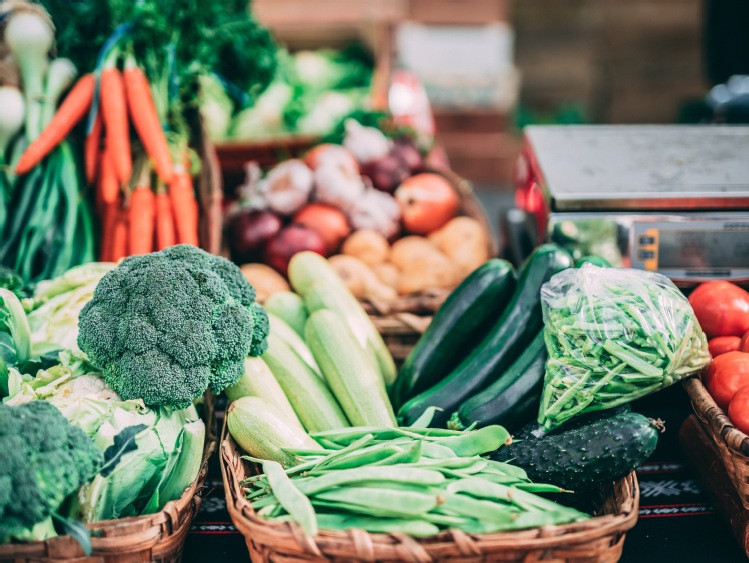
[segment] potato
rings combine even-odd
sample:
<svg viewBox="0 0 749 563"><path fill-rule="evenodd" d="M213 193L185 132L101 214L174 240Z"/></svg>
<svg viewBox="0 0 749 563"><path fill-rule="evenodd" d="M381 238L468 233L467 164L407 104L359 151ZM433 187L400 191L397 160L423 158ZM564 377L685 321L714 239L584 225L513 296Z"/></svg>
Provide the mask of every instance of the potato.
<svg viewBox="0 0 749 563"><path fill-rule="evenodd" d="M390 246L386 238L379 233L373 230L364 229L353 232L344 242L341 250L343 254L353 256L370 266L386 262L390 253Z"/></svg>
<svg viewBox="0 0 749 563"><path fill-rule="evenodd" d="M414 262L423 258L431 256L435 254L439 254L439 250L436 245L426 238L420 236L412 235L397 240L392 246L390 256L390 262L394 264L400 271L405 271L411 267Z"/></svg>
<svg viewBox="0 0 749 563"><path fill-rule="evenodd" d="M385 284L396 289L398 286L400 272L396 266L390 263L373 264L372 269L379 279Z"/></svg>
<svg viewBox="0 0 749 563"><path fill-rule="evenodd" d="M290 287L287 281L274 269L264 264L256 263L242 265L240 269L247 281L253 285L257 292L257 301L262 303L267 298L274 293L282 291L290 291Z"/></svg>
<svg viewBox="0 0 749 563"><path fill-rule="evenodd" d="M452 261L436 249L433 253L427 253L416 259L403 269L399 281L398 292L403 295L435 288L453 288L458 282L458 274Z"/></svg>
<svg viewBox="0 0 749 563"><path fill-rule="evenodd" d="M489 244L488 235L480 223L474 219L462 216L454 218L440 229L430 234L429 238L457 267L461 280L489 259Z"/></svg>
<svg viewBox="0 0 749 563"><path fill-rule="evenodd" d="M342 279L354 296L360 299L365 298L388 301L397 298L397 293L395 289L385 284L380 280L369 266L359 259L355 257L341 254L328 258L329 262L333 268Z"/></svg>

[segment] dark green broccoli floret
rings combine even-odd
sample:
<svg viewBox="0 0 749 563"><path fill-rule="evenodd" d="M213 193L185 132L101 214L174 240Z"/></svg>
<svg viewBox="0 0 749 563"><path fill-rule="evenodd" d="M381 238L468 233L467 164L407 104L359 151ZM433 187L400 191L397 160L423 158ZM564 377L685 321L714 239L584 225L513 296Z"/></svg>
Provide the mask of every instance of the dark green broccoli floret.
<svg viewBox="0 0 749 563"><path fill-rule="evenodd" d="M0 404L0 450L4 459L0 465L0 544L4 538L21 535L56 512L64 500L97 474L102 464L102 454L83 430L69 423L53 404L40 400L16 406Z"/></svg>
<svg viewBox="0 0 749 563"><path fill-rule="evenodd" d="M167 405L179 408L186 407L209 387L216 392L235 384L242 375L244 359L249 355L261 355L267 347L268 321L266 313L255 301L256 294L237 266L223 258L211 255L191 245L178 245L156 253L128 258L101 279L92 299L79 314L79 346L102 371L107 384L124 399L142 398L147 405Z"/></svg>

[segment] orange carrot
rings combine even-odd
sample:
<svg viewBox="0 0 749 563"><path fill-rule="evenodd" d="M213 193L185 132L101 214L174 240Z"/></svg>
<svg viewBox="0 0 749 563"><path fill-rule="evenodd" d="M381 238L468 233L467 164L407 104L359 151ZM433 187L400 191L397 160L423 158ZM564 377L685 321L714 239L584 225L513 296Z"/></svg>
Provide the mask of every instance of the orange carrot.
<svg viewBox="0 0 749 563"><path fill-rule="evenodd" d="M102 70L100 89L100 106L103 120L106 131L106 142L112 156L117 179L120 186L127 184L130 180L132 172L132 160L130 146L128 117L124 83L122 75L116 67L109 67Z"/></svg>
<svg viewBox="0 0 749 563"><path fill-rule="evenodd" d="M174 222L172 214L171 203L169 196L166 192L161 191L156 194L156 250L162 250L176 244L176 239Z"/></svg>
<svg viewBox="0 0 749 563"><path fill-rule="evenodd" d="M96 177L97 171L100 165L99 158L101 156L100 145L101 141L102 125L101 113L97 112L91 132L87 136L85 142L84 154L85 172L86 181L92 185Z"/></svg>
<svg viewBox="0 0 749 563"><path fill-rule="evenodd" d="M137 188L131 194L129 209L129 250L131 255L146 254L153 251L154 226L155 214L155 198L154 193L148 185Z"/></svg>
<svg viewBox="0 0 749 563"><path fill-rule="evenodd" d="M115 165L111 150L107 145L102 152L100 168L99 187L102 203L109 204L116 202L119 195L119 187L116 172L114 167Z"/></svg>
<svg viewBox="0 0 749 563"><path fill-rule="evenodd" d="M128 233L129 229L128 220L128 212L123 209L118 209L116 216L112 234L111 249L109 256L110 261L116 262L128 256Z"/></svg>
<svg viewBox="0 0 749 563"><path fill-rule="evenodd" d="M44 130L25 150L16 167L16 173L20 175L27 173L35 166L60 143L64 140L76 124L80 121L90 108L94 93L95 79L93 74L87 74L80 78L60 106L55 115Z"/></svg>
<svg viewBox="0 0 749 563"><path fill-rule="evenodd" d="M172 181L169 186L169 195L171 202L177 238L177 242L181 244L190 244L198 247L198 208L193 186L192 177L188 172L181 170L175 172Z"/></svg>
<svg viewBox="0 0 749 563"><path fill-rule="evenodd" d="M100 261L106 262L112 260L113 250L113 234L117 228L118 216L120 212L118 202L103 205L103 214L101 228L101 236Z"/></svg>
<svg viewBox="0 0 749 563"><path fill-rule="evenodd" d="M173 166L167 141L156 110L149 83L142 69L137 66L133 60L129 59L125 70L123 74L124 78L128 110L135 129L148 155L153 161L154 167L160 179L167 184L171 181L173 174Z"/></svg>

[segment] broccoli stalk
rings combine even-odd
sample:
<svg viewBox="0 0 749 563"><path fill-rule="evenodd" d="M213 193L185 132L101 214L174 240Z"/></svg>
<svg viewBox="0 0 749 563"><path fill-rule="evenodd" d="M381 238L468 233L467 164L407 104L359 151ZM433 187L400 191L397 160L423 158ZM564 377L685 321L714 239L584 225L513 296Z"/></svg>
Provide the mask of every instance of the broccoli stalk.
<svg viewBox="0 0 749 563"><path fill-rule="evenodd" d="M269 325L265 310L255 303L255 290L246 280L237 266L223 258L211 255L191 245L178 245L159 252L127 258L101 279L92 298L79 315L79 346L102 372L107 383L123 399L142 399L149 406L187 407L209 387L216 393L235 384L242 375L244 359L249 355L261 355L266 350Z"/></svg>

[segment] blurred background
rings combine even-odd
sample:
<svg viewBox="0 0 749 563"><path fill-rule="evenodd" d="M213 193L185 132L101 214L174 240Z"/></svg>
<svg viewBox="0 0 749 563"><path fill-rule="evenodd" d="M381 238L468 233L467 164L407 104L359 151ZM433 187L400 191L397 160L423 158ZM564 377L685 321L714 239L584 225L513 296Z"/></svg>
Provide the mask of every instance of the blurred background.
<svg viewBox="0 0 749 563"><path fill-rule="evenodd" d="M296 154L309 144L305 139L327 135L351 111L384 107L436 136L454 172L471 181L493 224L503 209L512 206L513 172L521 146L521 127L530 124L748 122L749 113L749 65L749 1L740 0L536 0L529 2L488 0L252 0L252 11L286 50L277 79L251 108L242 112L214 134L223 166L233 158L237 176L227 178L227 188L241 181L241 163L249 159L272 163L280 153Z"/></svg>
<svg viewBox="0 0 749 563"><path fill-rule="evenodd" d="M749 74L749 34L745 31L749 15L749 2L742 0L543 0L516 3L509 0L369 0L361 3L344 0L253 0L255 17L268 26L293 59L298 52L330 54L331 50L373 66L372 97L386 96L386 77L404 68L419 80L430 101L438 137L456 173L474 183L480 192L510 192L522 126L535 123L695 123L714 120L743 121L747 111L718 116L709 103L710 88L724 84L734 75ZM330 84L344 95L323 95L324 104L315 104L317 114L303 118L299 135L326 121L325 109L334 114L362 102L353 96L358 68L348 60L348 84ZM297 71L307 63L308 72L319 77L321 60L296 61ZM746 84L734 84L736 92L717 91L720 100L749 92ZM232 134L216 134L239 142L243 139L241 123ZM390 106L409 106L390 88ZM280 93L272 87L263 97ZM245 126L258 136L258 127Z"/></svg>

